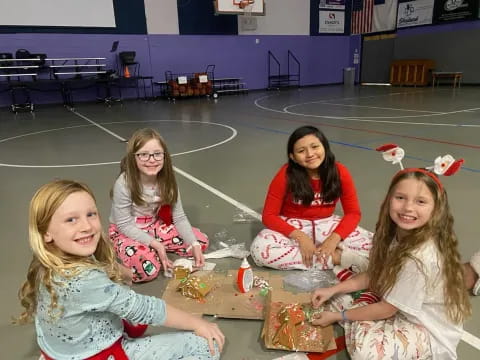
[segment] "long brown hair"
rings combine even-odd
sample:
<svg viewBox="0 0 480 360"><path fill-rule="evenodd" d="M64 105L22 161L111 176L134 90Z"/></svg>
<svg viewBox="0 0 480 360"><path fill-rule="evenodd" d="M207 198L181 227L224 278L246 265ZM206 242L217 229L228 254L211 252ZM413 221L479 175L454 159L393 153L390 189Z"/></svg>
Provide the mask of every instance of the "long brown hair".
<svg viewBox="0 0 480 360"><path fill-rule="evenodd" d="M331 150L328 140L321 130L312 126L303 126L296 129L290 136L287 143L287 156L288 160L287 175L287 188L295 201L299 201L307 207L314 199L314 192L311 185L310 178L305 168L291 159L291 156L294 152L294 145L300 139L308 135L313 135L319 139L325 151L325 156L324 160L317 170L322 184L321 194L322 200L326 203L334 201L341 196L342 189L341 188L340 176L337 167L334 154Z"/></svg>
<svg viewBox="0 0 480 360"><path fill-rule="evenodd" d="M139 170L136 163L135 154L149 141L153 139L157 140L163 149L164 153L164 164L157 176L157 185L159 189L163 204L173 205L177 202L178 196L178 190L175 175L173 169L171 157L165 142L159 133L155 130L151 128L143 128L135 131L130 138L127 145L127 152L120 165L120 176L124 173L127 185L130 191L133 203L142 206L146 205L145 201L142 196L143 193Z"/></svg>
<svg viewBox="0 0 480 360"><path fill-rule="evenodd" d="M93 193L85 184L68 180L58 180L43 185L35 194L30 202L29 213L29 242L33 255L27 274L27 279L19 289L19 299L25 310L15 322L20 323L25 323L31 320L36 311L39 285L43 284L51 296L51 313L58 307L58 298L54 288L55 283L53 279L55 275L69 278L77 275L82 271L88 268L100 269L106 272L110 279L117 282L121 282L121 277L118 264L110 242L102 234L93 257L84 257L67 254L60 251L53 242L45 242L44 237L54 214L70 194L78 192L86 192L95 200Z"/></svg>
<svg viewBox="0 0 480 360"><path fill-rule="evenodd" d="M370 253L370 260L368 270L371 289L382 296L390 291L397 280L397 276L407 259L413 259L423 273L422 266L419 260L414 257L413 252L428 240L432 239L437 247L442 263L442 275L444 282L444 290L445 304L448 318L455 323L462 323L471 313L471 307L467 290L464 283L464 276L458 248L458 241L453 228L454 220L449 207L447 194L428 174L413 170L400 173L393 178L385 198L382 204L373 240L373 247ZM397 226L392 220L389 213L391 199L398 183L406 179L415 179L424 183L432 194L434 201L434 207L430 218L424 226L410 231L395 247L391 246L397 231Z"/></svg>

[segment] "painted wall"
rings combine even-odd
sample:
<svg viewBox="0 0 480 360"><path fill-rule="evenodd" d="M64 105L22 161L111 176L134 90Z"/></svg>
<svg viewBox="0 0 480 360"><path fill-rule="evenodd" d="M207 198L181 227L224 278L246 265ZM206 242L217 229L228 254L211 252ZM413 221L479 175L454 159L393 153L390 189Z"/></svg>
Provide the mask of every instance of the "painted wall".
<svg viewBox="0 0 480 360"><path fill-rule="evenodd" d="M179 34L179 30L177 6L177 0L144 0L147 25L147 30L149 34Z"/></svg>
<svg viewBox="0 0 480 360"><path fill-rule="evenodd" d="M477 59L480 54L480 21L466 21L456 23L434 26L425 26L401 30L397 31L397 37L395 41L393 59L419 59L421 58L432 59L436 62L436 71L463 71L463 83L480 84L480 73ZM470 56L465 56L465 54L470 54Z"/></svg>
<svg viewBox="0 0 480 360"><path fill-rule="evenodd" d="M100 34L0 34L0 42L3 52L13 52L22 47L34 53L46 53L48 57L106 57L109 68L115 68L116 58L115 54L109 52L113 41L119 40L118 52L132 49L137 52L136 61L140 62L142 75L153 75L157 81L164 81L164 71L169 70L176 73L203 71L208 64L216 64L215 77L242 77L250 89L264 89L267 85L267 51L271 50L286 67L287 50L291 50L301 63L301 85L341 83L343 67L351 66L350 36L341 37L281 36L222 36L178 35L122 35ZM60 94L35 92L35 103L60 102ZM76 101L95 100L95 91L75 92L74 97ZM8 93L0 93L0 106L7 106L11 102ZM133 96L134 92L125 91L124 96Z"/></svg>

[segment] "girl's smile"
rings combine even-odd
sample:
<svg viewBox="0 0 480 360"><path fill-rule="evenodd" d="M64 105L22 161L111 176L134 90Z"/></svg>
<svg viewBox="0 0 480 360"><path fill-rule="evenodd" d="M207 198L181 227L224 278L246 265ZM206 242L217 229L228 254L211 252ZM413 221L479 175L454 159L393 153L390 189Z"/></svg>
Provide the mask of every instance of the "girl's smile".
<svg viewBox="0 0 480 360"><path fill-rule="evenodd" d="M80 256L91 256L96 250L101 234L101 225L94 199L86 192L81 191L70 194L54 213L51 220L44 238L45 243L52 243L65 254Z"/></svg>
<svg viewBox="0 0 480 360"><path fill-rule="evenodd" d="M397 225L400 235L423 226L430 220L435 204L433 196L427 186L421 181L414 179L404 179L397 184L390 200L390 207L389 211L392 221Z"/></svg>

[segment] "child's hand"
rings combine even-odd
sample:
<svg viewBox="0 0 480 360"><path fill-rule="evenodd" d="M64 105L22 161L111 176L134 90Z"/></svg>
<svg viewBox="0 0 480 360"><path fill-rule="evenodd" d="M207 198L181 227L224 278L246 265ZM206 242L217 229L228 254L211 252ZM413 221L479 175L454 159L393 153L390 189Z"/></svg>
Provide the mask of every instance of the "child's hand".
<svg viewBox="0 0 480 360"><path fill-rule="evenodd" d="M151 242L150 246L156 250L164 271L166 270L173 269L173 264L172 262L167 256L166 250L164 246L160 241L155 240Z"/></svg>
<svg viewBox="0 0 480 360"><path fill-rule="evenodd" d="M195 334L204 338L207 339L210 352L213 356L215 354L214 339L217 344L219 350L221 353L225 341L225 337L221 331L216 324L207 321L200 318L199 326L194 329Z"/></svg>
<svg viewBox="0 0 480 360"><path fill-rule="evenodd" d="M318 325L322 327L325 327L341 320L341 314L338 312L323 311L316 319L315 318L312 322L313 325Z"/></svg>
<svg viewBox="0 0 480 360"><path fill-rule="evenodd" d="M201 246L197 245L198 246L193 246L192 251L195 262L194 267L199 268L203 268L203 267L205 264L205 259L201 249Z"/></svg>
<svg viewBox="0 0 480 360"><path fill-rule="evenodd" d="M331 255L333 258L333 254L338 244L341 240L341 238L338 234L334 233L331 234L331 235L327 237L321 245L317 248L316 252L319 256L323 256L327 258Z"/></svg>
<svg viewBox="0 0 480 360"><path fill-rule="evenodd" d="M316 250L313 239L311 239L308 235L303 232L299 230L295 230L291 235L291 239L292 238L297 241L299 246L302 257L303 264L307 267L311 267L313 262L313 256Z"/></svg>
<svg viewBox="0 0 480 360"><path fill-rule="evenodd" d="M312 305L314 309L317 309L334 295L334 291L330 288L319 288L315 290L314 290L311 297Z"/></svg>

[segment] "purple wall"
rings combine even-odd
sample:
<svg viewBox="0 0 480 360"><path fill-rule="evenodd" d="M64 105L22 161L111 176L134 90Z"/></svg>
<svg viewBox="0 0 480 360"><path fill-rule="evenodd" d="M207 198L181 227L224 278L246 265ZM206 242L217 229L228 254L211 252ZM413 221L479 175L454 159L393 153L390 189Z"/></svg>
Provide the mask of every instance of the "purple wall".
<svg viewBox="0 0 480 360"><path fill-rule="evenodd" d="M348 65L349 37L272 36L186 36L150 35L150 44L153 74L156 78L162 78L164 70L170 70L174 72L197 72L203 70L207 64L216 64L215 77L242 77L250 89L262 89L267 87L268 65L267 51L271 50L284 67L281 72L286 74L287 58L287 50L291 50L301 63L301 84L305 85L335 83L342 82L342 68Z"/></svg>
<svg viewBox="0 0 480 360"><path fill-rule="evenodd" d="M215 77L242 77L250 90L267 88L267 51L271 50L285 68L281 71L286 73L287 50L291 50L301 63L301 85L341 83L343 67L351 66L351 41L349 36L215 36L146 35L48 34L0 34L0 52L14 52L22 47L33 53L46 53L48 57L106 57L110 67L115 67L115 55L109 52L113 41L119 40L118 52L126 50L134 50L138 53L136 59L141 65L141 74L146 75L153 75L157 81L164 81L164 71L181 72L194 72L203 71L208 64L216 64ZM52 103L61 101L60 94L33 92L34 103ZM95 89L87 91L78 91L74 93L75 101L93 100L95 96ZM9 105L10 99L7 93L0 93L0 106ZM126 97L135 95L133 91L126 91L122 94Z"/></svg>

